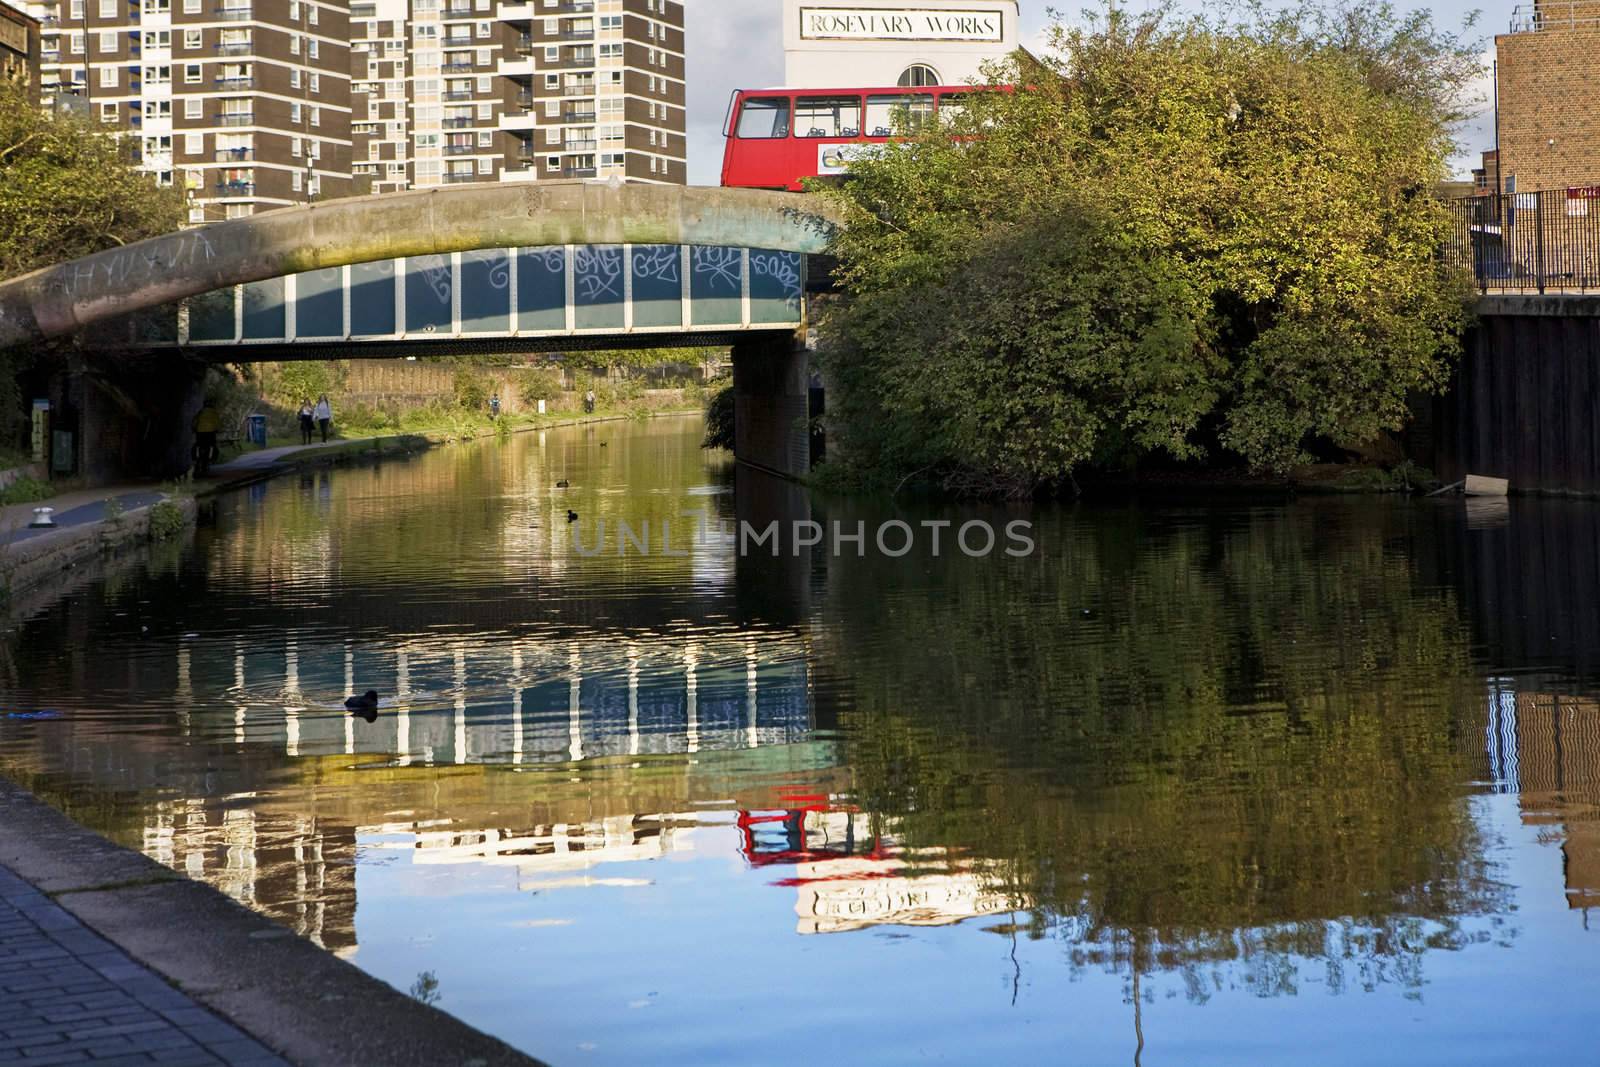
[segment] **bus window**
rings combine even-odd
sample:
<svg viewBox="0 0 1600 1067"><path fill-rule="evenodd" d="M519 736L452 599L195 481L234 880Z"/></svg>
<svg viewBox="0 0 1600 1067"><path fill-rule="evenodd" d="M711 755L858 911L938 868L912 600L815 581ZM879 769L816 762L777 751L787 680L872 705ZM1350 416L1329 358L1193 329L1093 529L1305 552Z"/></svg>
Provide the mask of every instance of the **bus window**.
<svg viewBox="0 0 1600 1067"><path fill-rule="evenodd" d="M860 98L853 96L809 96L796 99L796 136L817 138L832 137L854 137L860 134Z"/></svg>
<svg viewBox="0 0 1600 1067"><path fill-rule="evenodd" d="M966 105L963 94L943 94L939 101L938 117L942 125L952 125L959 121L965 109Z"/></svg>
<svg viewBox="0 0 1600 1067"><path fill-rule="evenodd" d="M749 98L741 106L736 137L751 139L770 139L787 137L789 130L789 99L785 97Z"/></svg>
<svg viewBox="0 0 1600 1067"><path fill-rule="evenodd" d="M866 134L873 137L888 137L900 132L915 132L934 114L934 97L930 94L868 95L866 102Z"/></svg>

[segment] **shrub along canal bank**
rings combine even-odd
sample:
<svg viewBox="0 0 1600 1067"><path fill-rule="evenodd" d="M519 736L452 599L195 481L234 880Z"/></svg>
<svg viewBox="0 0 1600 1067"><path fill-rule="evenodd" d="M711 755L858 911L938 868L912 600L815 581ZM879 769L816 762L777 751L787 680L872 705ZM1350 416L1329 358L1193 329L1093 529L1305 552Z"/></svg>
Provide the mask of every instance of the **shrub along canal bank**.
<svg viewBox="0 0 1600 1067"><path fill-rule="evenodd" d="M207 1061L197 1049L167 1047L148 1052L151 1062L196 1063L262 1064L279 1062L194 1014L196 1004L215 1012L294 1064L477 1065L484 1067L539 1067L540 1062L397 990L243 906L203 882L187 879L144 855L116 845L77 824L18 785L0 777L0 877L8 870L43 894L26 906L29 925L58 934L67 923L45 901L53 901L105 942L77 930L55 938L49 967L8 966L0 979L0 989L25 1004L52 992L52 980L86 969L137 1004L132 1013L159 1013L161 1018L124 1027L108 1024L104 1035L85 1033L71 1011L46 1013L60 1018L29 1029L28 1056L44 1057L51 1046L74 1047L85 1038L128 1039L121 1029L170 1038L189 1037L213 1055ZM106 947L106 941L157 976L183 997L169 996ZM63 988L57 1005L65 1009L75 998ZM0 1056L8 1056L9 1042L0 1043ZM129 1053L143 1050L134 1036Z"/></svg>

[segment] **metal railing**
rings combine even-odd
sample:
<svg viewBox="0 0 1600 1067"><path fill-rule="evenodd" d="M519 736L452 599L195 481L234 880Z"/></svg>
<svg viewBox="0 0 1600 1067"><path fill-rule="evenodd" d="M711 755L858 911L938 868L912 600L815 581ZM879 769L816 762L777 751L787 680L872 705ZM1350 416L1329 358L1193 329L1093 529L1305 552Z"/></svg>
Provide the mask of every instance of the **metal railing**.
<svg viewBox="0 0 1600 1067"><path fill-rule="evenodd" d="M228 126L240 126L251 125L255 122L253 113L248 112L244 113L222 113L217 115L216 119L217 125Z"/></svg>
<svg viewBox="0 0 1600 1067"><path fill-rule="evenodd" d="M1576 29L1600 29L1600 0L1539 0L1538 3L1516 5L1510 21L1510 33L1521 33Z"/></svg>
<svg viewBox="0 0 1600 1067"><path fill-rule="evenodd" d="M214 161L219 162L242 162L254 160L254 148L235 148L233 149L217 149L214 154Z"/></svg>
<svg viewBox="0 0 1600 1067"><path fill-rule="evenodd" d="M1455 222L1444 249L1445 262L1469 272L1481 292L1600 292L1600 185L1564 189L1482 196L1446 201Z"/></svg>

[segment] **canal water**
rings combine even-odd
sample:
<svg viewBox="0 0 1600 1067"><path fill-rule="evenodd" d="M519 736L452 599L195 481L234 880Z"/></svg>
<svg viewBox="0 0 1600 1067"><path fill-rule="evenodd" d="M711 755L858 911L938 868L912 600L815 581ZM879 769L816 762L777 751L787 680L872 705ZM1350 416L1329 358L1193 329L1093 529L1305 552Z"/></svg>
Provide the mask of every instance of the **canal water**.
<svg viewBox="0 0 1600 1067"><path fill-rule="evenodd" d="M90 826L242 901L384 980L554 1064L1330 1064L1595 1063L1600 946L1600 504L1561 501L1453 502L1357 498L1101 504L1010 510L814 499L701 451L697 419L568 428L270 482L216 501L190 539L83 575L54 602L23 601L0 637L0 769ZM868 537L793 553L728 542L738 523L815 523ZM966 555L948 534L968 522L1030 522L1031 554ZM918 537L904 556L879 552L872 531L897 518ZM346 695L378 690L374 721L343 710Z"/></svg>

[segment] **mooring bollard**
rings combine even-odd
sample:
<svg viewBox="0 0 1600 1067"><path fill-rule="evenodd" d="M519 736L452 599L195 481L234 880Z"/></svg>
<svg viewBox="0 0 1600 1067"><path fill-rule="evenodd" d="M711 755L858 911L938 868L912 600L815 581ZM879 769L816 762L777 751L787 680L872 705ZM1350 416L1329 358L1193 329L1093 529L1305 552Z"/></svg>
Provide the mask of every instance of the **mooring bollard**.
<svg viewBox="0 0 1600 1067"><path fill-rule="evenodd" d="M54 508L45 506L33 509L34 519L29 523L30 528L53 528L55 524L52 518Z"/></svg>

